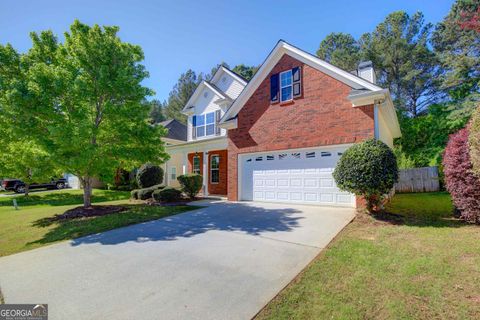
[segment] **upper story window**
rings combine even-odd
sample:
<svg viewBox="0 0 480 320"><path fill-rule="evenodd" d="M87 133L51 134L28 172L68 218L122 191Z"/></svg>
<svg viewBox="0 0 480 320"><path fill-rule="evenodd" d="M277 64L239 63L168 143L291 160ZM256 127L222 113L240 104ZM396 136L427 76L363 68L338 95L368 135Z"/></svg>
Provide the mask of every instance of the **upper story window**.
<svg viewBox="0 0 480 320"><path fill-rule="evenodd" d="M286 102L298 98L302 96L301 83L301 67L297 67L284 71L280 73L272 74L270 77L270 97L271 103Z"/></svg>
<svg viewBox="0 0 480 320"><path fill-rule="evenodd" d="M211 135L215 134L215 112L211 112L206 114L194 116L194 121L193 125L195 128L196 133L196 137L202 137Z"/></svg>
<svg viewBox="0 0 480 320"><path fill-rule="evenodd" d="M280 73L280 101L282 102L292 100L292 90L293 92L292 85L292 70L289 70L284 72Z"/></svg>
<svg viewBox="0 0 480 320"><path fill-rule="evenodd" d="M220 119L220 110L217 111L199 115L194 115L192 119L192 137L193 139L205 137L207 136L218 135L220 134L220 128L217 124Z"/></svg>

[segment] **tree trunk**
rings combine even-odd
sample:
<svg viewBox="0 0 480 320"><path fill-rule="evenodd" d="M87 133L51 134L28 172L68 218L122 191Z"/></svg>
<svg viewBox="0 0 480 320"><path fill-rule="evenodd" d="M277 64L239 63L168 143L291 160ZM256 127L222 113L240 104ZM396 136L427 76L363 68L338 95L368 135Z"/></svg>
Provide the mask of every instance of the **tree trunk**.
<svg viewBox="0 0 480 320"><path fill-rule="evenodd" d="M25 188L24 195L25 197L29 196L29 184L25 184Z"/></svg>
<svg viewBox="0 0 480 320"><path fill-rule="evenodd" d="M91 200L92 190L91 177L90 177L87 176L82 179L83 181L84 195L83 193L84 204L84 208L90 208L91 206Z"/></svg>

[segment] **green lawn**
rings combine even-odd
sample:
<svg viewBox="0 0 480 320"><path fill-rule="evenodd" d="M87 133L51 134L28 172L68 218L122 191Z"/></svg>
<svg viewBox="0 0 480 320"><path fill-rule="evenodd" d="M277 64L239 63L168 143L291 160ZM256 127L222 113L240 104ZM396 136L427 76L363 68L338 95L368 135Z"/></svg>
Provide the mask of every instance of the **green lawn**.
<svg viewBox="0 0 480 320"><path fill-rule="evenodd" d="M381 218L377 219L361 214L337 236L327 249L316 258L308 268L258 315L258 319L480 319L480 227L465 224L451 217L452 205L448 193L427 193L423 194L397 194L387 209L395 215L394 219Z"/></svg>
<svg viewBox="0 0 480 320"><path fill-rule="evenodd" d="M98 204L123 204L128 206L129 210L120 213L96 217L78 219L61 222L47 223L45 219L82 204L82 190L66 190L34 194L27 197L22 196L12 197L0 197L0 257L50 244L55 242L79 237L133 224L164 217L193 209L194 207L181 206L175 207L155 207L131 204L129 202L129 192L125 192L102 190L94 190L93 203ZM20 210L15 210L12 203L12 199L16 199Z"/></svg>

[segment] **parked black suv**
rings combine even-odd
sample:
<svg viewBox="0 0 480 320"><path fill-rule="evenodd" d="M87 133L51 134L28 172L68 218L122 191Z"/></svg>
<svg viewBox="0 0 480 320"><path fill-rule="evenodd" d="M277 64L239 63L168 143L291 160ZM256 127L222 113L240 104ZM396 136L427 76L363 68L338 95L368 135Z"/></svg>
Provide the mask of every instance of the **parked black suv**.
<svg viewBox="0 0 480 320"><path fill-rule="evenodd" d="M49 189L63 189L67 187L67 180L63 178L53 179L49 182L45 183L33 183L29 185L29 190L36 189L44 188ZM4 179L1 184L1 189L9 191L13 191L17 193L25 193L25 184L23 181L16 179Z"/></svg>

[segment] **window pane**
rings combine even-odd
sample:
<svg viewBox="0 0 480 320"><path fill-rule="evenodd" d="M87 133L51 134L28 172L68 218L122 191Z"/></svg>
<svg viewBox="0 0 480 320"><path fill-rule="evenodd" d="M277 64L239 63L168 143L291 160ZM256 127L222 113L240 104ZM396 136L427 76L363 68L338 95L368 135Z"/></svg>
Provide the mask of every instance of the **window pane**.
<svg viewBox="0 0 480 320"><path fill-rule="evenodd" d="M198 127L196 128L197 132L197 137L201 137L205 136L205 126L200 126L202 127Z"/></svg>
<svg viewBox="0 0 480 320"><path fill-rule="evenodd" d="M214 183L218 183L219 181L219 171L217 168L216 170L212 170L211 173L211 182Z"/></svg>
<svg viewBox="0 0 480 320"><path fill-rule="evenodd" d="M285 101L293 99L292 98L292 87L290 86L291 87L286 87L281 89L281 101Z"/></svg>
<svg viewBox="0 0 480 320"><path fill-rule="evenodd" d="M218 169L219 167L219 156L212 156L211 161L211 168L214 169Z"/></svg>
<svg viewBox="0 0 480 320"><path fill-rule="evenodd" d="M209 124L213 124L215 121L215 113L213 112L206 114L206 123Z"/></svg>
<svg viewBox="0 0 480 320"><path fill-rule="evenodd" d="M196 127L201 126L205 124L205 115L197 115L196 118Z"/></svg>
<svg viewBox="0 0 480 320"><path fill-rule="evenodd" d="M210 124L206 126L206 135L213 135L215 131L214 124Z"/></svg>
<svg viewBox="0 0 480 320"><path fill-rule="evenodd" d="M283 87L288 86L292 84L292 75L291 70L283 73L281 73L281 87Z"/></svg>
<svg viewBox="0 0 480 320"><path fill-rule="evenodd" d="M194 157L193 160L193 173L201 174L200 173L200 158L198 157Z"/></svg>

